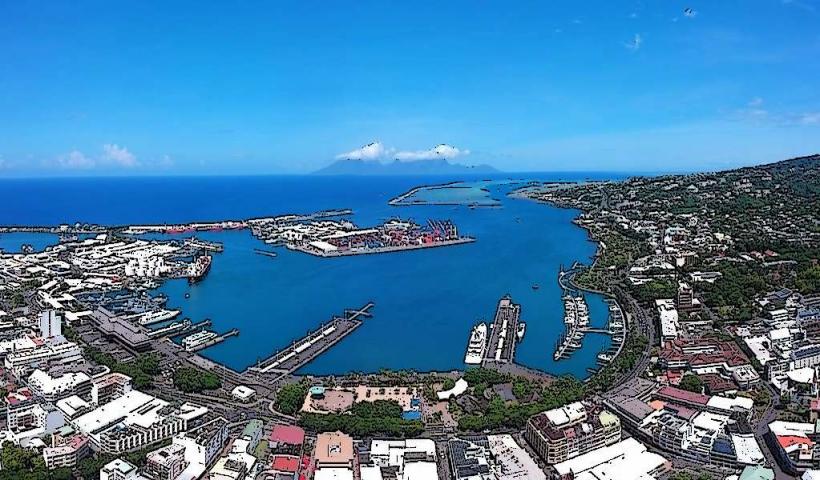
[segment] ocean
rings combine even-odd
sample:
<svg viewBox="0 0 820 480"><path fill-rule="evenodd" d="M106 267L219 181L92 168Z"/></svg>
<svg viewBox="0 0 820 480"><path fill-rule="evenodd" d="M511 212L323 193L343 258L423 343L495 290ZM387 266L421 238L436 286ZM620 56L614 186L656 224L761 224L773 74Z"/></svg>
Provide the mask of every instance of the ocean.
<svg viewBox="0 0 820 480"><path fill-rule="evenodd" d="M254 248L269 248L244 231L209 232L198 237L224 242L225 252L215 255L212 269L203 281L190 287L185 280L167 281L159 290L169 296L169 307L178 308L195 322L210 317L217 332L238 328L241 334L200 353L241 371L346 309L374 301L373 318L303 369L300 373L329 374L376 371L383 369L445 370L463 368L463 357L471 327L481 319L491 321L499 298L508 292L522 307L522 320L527 323L526 335L516 351L519 363L555 374L571 374L583 379L595 365L597 353L608 346L608 337L590 333L570 359L555 362L552 358L555 342L564 329L561 293L556 281L560 266L590 261L596 249L584 230L570 222L579 212L505 196L514 187L501 181L487 184L492 197L501 200L500 208L469 208L465 206L389 206L388 200L414 187L477 178L401 177L256 176L252 177L175 177L0 179L0 225L52 225L75 222L114 225L241 219L351 207L354 213L349 219L360 226L370 226L396 216L425 223L428 218L454 220L462 234L477 237L476 243L387 254L329 258L319 258L278 247L275 259L254 253ZM23 242L42 248L58 240L50 235L0 234L0 248L17 252ZM569 180L623 178L623 174L549 174L515 174L513 178L531 180ZM593 327L606 324L607 308L601 296L588 294Z"/></svg>

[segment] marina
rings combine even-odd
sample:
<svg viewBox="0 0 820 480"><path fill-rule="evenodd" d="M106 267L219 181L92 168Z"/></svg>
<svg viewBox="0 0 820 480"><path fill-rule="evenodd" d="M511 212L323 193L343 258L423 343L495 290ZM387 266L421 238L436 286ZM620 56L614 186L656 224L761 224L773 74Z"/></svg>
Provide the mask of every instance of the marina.
<svg viewBox="0 0 820 480"><path fill-rule="evenodd" d="M345 310L343 317L334 317L329 323L320 325L318 329L310 332L302 338L295 341L287 347L275 353L255 366L248 368L248 372L263 374L273 374L279 376L286 375L297 370L343 339L363 324L363 318L372 316L370 312L375 303L371 302L356 310Z"/></svg>
<svg viewBox="0 0 820 480"><path fill-rule="evenodd" d="M516 345L518 341L517 336L520 318L521 306L514 303L509 295L505 295L500 300L497 307L493 323L490 328L489 338L489 342L484 354L483 365L495 363L510 363L514 361Z"/></svg>

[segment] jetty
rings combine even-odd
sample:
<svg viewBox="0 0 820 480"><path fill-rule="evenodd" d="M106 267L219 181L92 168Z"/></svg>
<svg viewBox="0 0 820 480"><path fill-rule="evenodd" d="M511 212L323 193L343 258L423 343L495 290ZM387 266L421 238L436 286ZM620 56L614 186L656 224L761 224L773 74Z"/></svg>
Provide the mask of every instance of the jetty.
<svg viewBox="0 0 820 480"><path fill-rule="evenodd" d="M567 330L559 337L553 357L555 361L561 360L567 358L575 351L581 348L581 344L585 331L589 329L589 315L588 306L583 296L577 293L575 294L568 294L563 296L565 310L564 321Z"/></svg>
<svg viewBox="0 0 820 480"><path fill-rule="evenodd" d="M489 339L482 363L485 366L492 363L510 363L514 361L516 344L517 344L517 332L520 319L521 305L513 303L511 297L507 294L500 299L496 311L493 323L490 330Z"/></svg>
<svg viewBox="0 0 820 480"><path fill-rule="evenodd" d="M316 330L310 331L303 337L294 341L288 346L276 352L265 360L261 361L255 366L247 368L246 373L271 374L280 377L292 373L313 360L325 351L333 346L362 325L364 318L372 316L370 312L375 303L371 302L358 309L354 310L345 310L342 317L335 316L329 323L323 323Z"/></svg>

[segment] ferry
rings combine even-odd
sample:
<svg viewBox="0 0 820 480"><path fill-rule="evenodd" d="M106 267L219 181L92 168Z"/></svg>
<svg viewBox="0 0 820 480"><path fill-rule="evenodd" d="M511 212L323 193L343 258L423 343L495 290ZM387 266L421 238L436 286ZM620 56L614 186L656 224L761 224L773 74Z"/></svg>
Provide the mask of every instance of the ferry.
<svg viewBox="0 0 820 480"><path fill-rule="evenodd" d="M179 315L180 311L178 310L170 310L163 309L155 311L149 312L142 314L138 321L139 324L145 326L169 320Z"/></svg>
<svg viewBox="0 0 820 480"><path fill-rule="evenodd" d="M467 364L480 364L483 358L486 349L487 341L487 326L483 321L473 328L469 340L464 362Z"/></svg>
<svg viewBox="0 0 820 480"><path fill-rule="evenodd" d="M525 334L526 327L526 323L522 322L518 324L518 326L516 334L517 336L518 341L522 340Z"/></svg>
<svg viewBox="0 0 820 480"><path fill-rule="evenodd" d="M212 261L212 257L209 255L203 255L196 258L194 262L189 265L188 274L188 281L192 284L197 282L203 279L210 269Z"/></svg>
<svg viewBox="0 0 820 480"><path fill-rule="evenodd" d="M193 351L214 339L219 335L211 331L203 330L203 331L195 333L182 339L181 342L186 351Z"/></svg>

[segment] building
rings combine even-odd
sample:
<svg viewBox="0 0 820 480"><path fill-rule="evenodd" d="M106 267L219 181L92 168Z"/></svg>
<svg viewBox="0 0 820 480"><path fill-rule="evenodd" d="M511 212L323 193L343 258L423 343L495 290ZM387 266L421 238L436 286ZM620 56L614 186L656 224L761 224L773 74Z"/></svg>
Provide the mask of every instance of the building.
<svg viewBox="0 0 820 480"><path fill-rule="evenodd" d="M469 437L456 438L449 440L448 445L450 471L454 480L492 480L493 477L490 471L489 448L489 442L486 436L467 436Z"/></svg>
<svg viewBox="0 0 820 480"><path fill-rule="evenodd" d="M314 452L314 464L316 469L314 477L314 480L352 480L354 477L354 463L355 455L353 445L353 439L349 436L341 432L332 432L319 434L316 440Z"/></svg>
<svg viewBox="0 0 820 480"><path fill-rule="evenodd" d="M421 478L433 480L438 479L436 459L436 450L435 441L428 439L407 439L405 440L372 440L370 447L370 460L374 465L383 469L388 468L396 472L398 480L406 479Z"/></svg>
<svg viewBox="0 0 820 480"><path fill-rule="evenodd" d="M283 425L275 425L269 437L269 448L273 454L293 455L297 456L301 455L305 437L305 433L303 429L297 426Z"/></svg>
<svg viewBox="0 0 820 480"><path fill-rule="evenodd" d="M122 459L116 459L105 465L100 471L99 476L100 480L142 480L143 478L138 472L138 470L136 466Z"/></svg>
<svg viewBox="0 0 820 480"><path fill-rule="evenodd" d="M136 390L131 390L123 395L97 407L93 410L71 420L72 426L90 438L92 448L96 451L115 455L135 450L171 437L178 433L188 429L189 422L202 416L207 412L207 408L185 403L179 407L172 407L168 402Z"/></svg>
<svg viewBox="0 0 820 480"><path fill-rule="evenodd" d="M599 448L618 442L621 438L621 424L619 419L608 411L580 402L575 402L534 416L528 420L525 435L526 440L541 458L549 464L559 463Z"/></svg>
<svg viewBox="0 0 820 480"><path fill-rule="evenodd" d="M144 472L147 477L153 480L173 480L180 476L187 467L188 464L185 459L185 447L176 443L172 444L150 452L146 457L146 463L144 468Z"/></svg>
<svg viewBox="0 0 820 480"><path fill-rule="evenodd" d="M487 437L489 448L493 461L492 470L497 480L517 480L521 479L534 480L546 480L546 476L543 471L529 454L529 453L520 446L511 435L491 435Z"/></svg>
<svg viewBox="0 0 820 480"><path fill-rule="evenodd" d="M16 391L8 393L5 398L6 408L6 428L13 433L26 437L37 437L54 433L66 423L63 414L50 403L39 403L31 390L27 388L23 388Z"/></svg>
<svg viewBox="0 0 820 480"><path fill-rule="evenodd" d="M60 399L73 395L77 395L83 397L87 397L91 391L91 380L89 376L82 372L70 372L57 377L53 377L48 373L37 368L28 378L28 385L36 395L49 402L55 402Z"/></svg>
<svg viewBox="0 0 820 480"><path fill-rule="evenodd" d="M256 398L256 391L246 386L242 385L238 385L232 390L231 395L237 400L241 402L246 403L250 402Z"/></svg>
<svg viewBox="0 0 820 480"><path fill-rule="evenodd" d="M774 453L783 469L789 473L796 474L809 470L820 468L820 450L816 449L817 428L814 423L775 421L769 424L770 435L767 436L766 440L770 450Z"/></svg>
<svg viewBox="0 0 820 480"><path fill-rule="evenodd" d="M45 463L48 469L63 468L72 468L78 465L79 461L91 454L88 438L82 435L74 435L67 438L63 439L49 447L44 448L42 453Z"/></svg>
<svg viewBox="0 0 820 480"><path fill-rule="evenodd" d="M109 373L93 381L91 389L91 400L93 404L100 405L108 403L115 399L119 398L132 390L132 379L126 375L119 373Z"/></svg>
<svg viewBox="0 0 820 480"><path fill-rule="evenodd" d="M213 463L227 443L229 438L228 423L226 419L221 416L212 420L208 421L197 427L189 430L174 437L173 443L182 445L185 449L185 461L198 468L203 472Z"/></svg>
<svg viewBox="0 0 820 480"><path fill-rule="evenodd" d="M264 421L257 419L252 419L244 428L239 438L248 442L249 452L247 453L252 453L257 447L262 437L264 426Z"/></svg>
<svg viewBox="0 0 820 480"><path fill-rule="evenodd" d="M661 327L661 345L667 342L672 341L678 338L680 329L678 312L672 299L657 299L656 304Z"/></svg>
<svg viewBox="0 0 820 480"><path fill-rule="evenodd" d="M47 339L55 337L61 337L62 335L61 327L62 322L56 310L49 310L41 313L38 319L39 329L41 338Z"/></svg>
<svg viewBox="0 0 820 480"><path fill-rule="evenodd" d="M4 360L5 368L13 373L16 377L21 378L27 375L36 368L47 369L51 366L56 365L63 365L83 361L82 350L76 343L67 341L58 341L52 342L39 339L34 349L9 353Z"/></svg>
<svg viewBox="0 0 820 480"><path fill-rule="evenodd" d="M671 470L671 463L662 456L647 450L646 446L633 438L629 438L609 446L603 447L557 464L553 466L555 478L562 480L596 480L600 479L615 480L632 480L637 479L648 480Z"/></svg>

